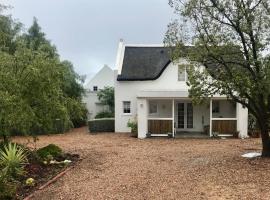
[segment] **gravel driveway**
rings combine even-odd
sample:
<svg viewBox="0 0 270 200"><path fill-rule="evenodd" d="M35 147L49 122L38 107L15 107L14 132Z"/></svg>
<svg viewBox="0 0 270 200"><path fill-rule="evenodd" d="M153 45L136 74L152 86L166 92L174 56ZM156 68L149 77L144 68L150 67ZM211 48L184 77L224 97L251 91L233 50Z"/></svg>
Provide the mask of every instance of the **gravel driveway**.
<svg viewBox="0 0 270 200"><path fill-rule="evenodd" d="M131 138L128 134L108 133L102 133L95 135L88 134L86 128L80 128L63 135L43 136L39 137L38 146L43 146L53 142L67 151L80 154L83 160L73 169L55 183L35 195L34 199L41 200L68 199L95 199L99 200L104 199L167 199L211 199L215 200L222 199L270 199L270 159L247 159L240 157L241 154L252 151L260 150L260 139L248 139L244 140L236 139L219 140L203 139L167 139L165 138L140 140L135 138ZM23 138L16 138L15 140L23 142Z"/></svg>

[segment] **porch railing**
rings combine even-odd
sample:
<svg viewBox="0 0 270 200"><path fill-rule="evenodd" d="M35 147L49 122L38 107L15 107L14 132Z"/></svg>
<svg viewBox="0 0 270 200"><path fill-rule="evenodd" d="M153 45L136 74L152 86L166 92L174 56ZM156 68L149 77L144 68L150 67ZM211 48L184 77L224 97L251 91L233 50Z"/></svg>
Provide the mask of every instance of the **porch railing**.
<svg viewBox="0 0 270 200"><path fill-rule="evenodd" d="M168 118L162 118L164 119L158 118L160 119L148 119L148 133L153 134L165 134L172 133L173 127L172 128L173 120L174 119Z"/></svg>
<svg viewBox="0 0 270 200"><path fill-rule="evenodd" d="M237 120L235 119L213 119L212 122L212 132L215 132L219 134L232 134L232 135L236 134L237 130Z"/></svg>

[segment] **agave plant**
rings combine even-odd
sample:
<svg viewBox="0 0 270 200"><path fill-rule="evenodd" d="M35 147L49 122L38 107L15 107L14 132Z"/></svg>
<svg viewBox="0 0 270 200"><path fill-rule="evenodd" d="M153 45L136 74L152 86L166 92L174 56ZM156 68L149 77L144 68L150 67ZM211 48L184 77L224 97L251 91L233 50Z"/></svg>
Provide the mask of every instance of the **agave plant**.
<svg viewBox="0 0 270 200"><path fill-rule="evenodd" d="M4 148L3 150L0 150L0 166L3 172L6 176L15 177L18 175L20 175L24 172L23 169L24 165L27 164L27 156L26 152L23 148L19 146L15 143L8 143Z"/></svg>

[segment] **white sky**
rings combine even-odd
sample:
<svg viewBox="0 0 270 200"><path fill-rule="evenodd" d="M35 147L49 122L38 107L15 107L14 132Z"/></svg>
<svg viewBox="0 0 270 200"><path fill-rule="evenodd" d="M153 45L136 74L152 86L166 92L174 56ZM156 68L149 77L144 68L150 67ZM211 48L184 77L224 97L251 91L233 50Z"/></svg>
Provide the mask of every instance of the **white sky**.
<svg viewBox="0 0 270 200"><path fill-rule="evenodd" d="M47 36L57 47L62 59L67 59L73 63L76 71L80 74L91 74L97 72L104 64L108 64L112 68L114 68L119 39L123 38L126 43L135 43L158 44L162 43L168 24L173 18L173 10L168 4L168 0L0 0L0 2L6 5L11 5L13 8L9 11L15 19L17 19L24 24L27 29L32 23L34 16L38 18L38 22Z"/></svg>

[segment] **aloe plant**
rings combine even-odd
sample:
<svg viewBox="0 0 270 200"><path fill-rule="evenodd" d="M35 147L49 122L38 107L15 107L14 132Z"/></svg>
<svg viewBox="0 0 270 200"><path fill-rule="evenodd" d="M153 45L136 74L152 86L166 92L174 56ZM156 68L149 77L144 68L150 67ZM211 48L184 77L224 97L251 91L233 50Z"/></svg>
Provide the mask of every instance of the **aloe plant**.
<svg viewBox="0 0 270 200"><path fill-rule="evenodd" d="M0 166L3 172L6 176L15 177L18 175L24 174L23 173L23 167L26 163L27 165L27 155L25 150L21 147L16 144L8 143L4 148L3 150L0 150Z"/></svg>

